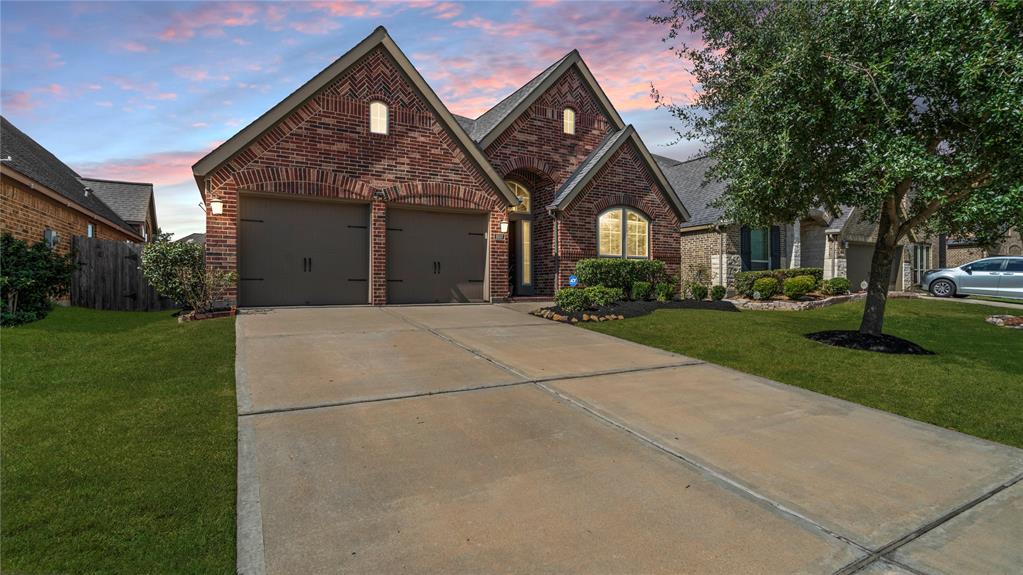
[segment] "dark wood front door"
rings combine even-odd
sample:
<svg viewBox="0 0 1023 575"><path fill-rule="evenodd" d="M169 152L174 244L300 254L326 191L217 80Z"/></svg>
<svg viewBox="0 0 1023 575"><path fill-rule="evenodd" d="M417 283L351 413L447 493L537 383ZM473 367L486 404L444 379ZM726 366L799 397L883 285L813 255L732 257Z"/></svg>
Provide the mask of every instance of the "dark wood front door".
<svg viewBox="0 0 1023 575"><path fill-rule="evenodd" d="M243 306L274 306L352 304L368 303L369 280L368 205L294 199L282 199L246 195L241 198L238 242L239 274L239 304Z"/></svg>
<svg viewBox="0 0 1023 575"><path fill-rule="evenodd" d="M487 215L405 209L389 209L387 217L387 271L388 303L420 303L483 302L487 243Z"/></svg>

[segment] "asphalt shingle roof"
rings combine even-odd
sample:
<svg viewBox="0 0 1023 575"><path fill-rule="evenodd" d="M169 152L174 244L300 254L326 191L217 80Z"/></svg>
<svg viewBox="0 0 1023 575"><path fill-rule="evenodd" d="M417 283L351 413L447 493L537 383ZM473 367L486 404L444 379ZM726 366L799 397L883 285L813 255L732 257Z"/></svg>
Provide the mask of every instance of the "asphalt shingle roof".
<svg viewBox="0 0 1023 575"><path fill-rule="evenodd" d="M682 224L683 228L714 224L720 221L724 214L724 209L710 205L722 196L727 186L725 182L718 180L707 181L707 172L714 164L714 160L705 156L686 161L681 161L657 155L653 155L681 202L690 212L690 220Z"/></svg>
<svg viewBox="0 0 1023 575"><path fill-rule="evenodd" d="M608 135L600 145L581 163L560 188L551 205L560 205L575 189L586 177L589 172L593 169L608 152L614 148L617 142L629 134L629 130L622 130Z"/></svg>
<svg viewBox="0 0 1023 575"><path fill-rule="evenodd" d="M3 159L3 164L60 194L67 199L136 235L139 233L120 217L95 194L86 194L85 188L76 172L34 140L16 127L4 117L0 116L0 155Z"/></svg>
<svg viewBox="0 0 1023 575"><path fill-rule="evenodd" d="M559 66L564 60L570 57L572 53L568 53L520 88L512 93L486 112L474 120L471 131L469 131L470 137L477 142L481 141L510 113L522 102L528 98Z"/></svg>
<svg viewBox="0 0 1023 575"><path fill-rule="evenodd" d="M469 134L471 135L475 124L475 120L467 117L458 115L453 113L452 115L460 126Z"/></svg>
<svg viewBox="0 0 1023 575"><path fill-rule="evenodd" d="M205 244L206 233L193 233L174 241L178 242L191 243Z"/></svg>
<svg viewBox="0 0 1023 575"><path fill-rule="evenodd" d="M148 183L140 183L116 181L87 178L79 178L80 182L91 189L104 203L112 209L126 222L144 222L149 211L153 195L153 185Z"/></svg>

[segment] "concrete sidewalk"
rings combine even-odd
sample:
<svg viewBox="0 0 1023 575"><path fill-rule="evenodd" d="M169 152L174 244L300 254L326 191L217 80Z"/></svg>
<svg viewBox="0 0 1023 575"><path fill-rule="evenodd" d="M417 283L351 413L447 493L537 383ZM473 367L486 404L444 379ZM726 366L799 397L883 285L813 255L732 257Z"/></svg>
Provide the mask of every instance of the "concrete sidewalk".
<svg viewBox="0 0 1023 575"><path fill-rule="evenodd" d="M286 309L242 314L238 319L239 473L239 572L454 573L1014 573L1023 571L1023 455L1021 451L611 337L543 320L500 306L423 306L419 307Z"/></svg>

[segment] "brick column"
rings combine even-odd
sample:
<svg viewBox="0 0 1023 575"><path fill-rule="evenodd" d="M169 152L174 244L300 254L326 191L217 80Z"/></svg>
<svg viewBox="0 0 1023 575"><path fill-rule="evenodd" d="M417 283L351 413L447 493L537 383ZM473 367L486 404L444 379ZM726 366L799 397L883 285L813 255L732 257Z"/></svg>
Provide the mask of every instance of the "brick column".
<svg viewBox="0 0 1023 575"><path fill-rule="evenodd" d="M238 197L237 189L232 180L213 191L206 192L206 201L207 211L206 218L205 260L207 267L237 273L237 243ZM238 282L228 289L224 299L221 303L232 306L237 305ZM213 199L220 199L223 204L223 213L219 215L213 215L209 207L210 203Z"/></svg>
<svg viewBox="0 0 1023 575"><path fill-rule="evenodd" d="M500 223L508 218L506 213L501 209L491 211L489 221L488 231L489 259L489 280L490 302L506 301L509 296L509 285L508 264L509 250L508 233L503 234L503 239L497 239L501 236Z"/></svg>
<svg viewBox="0 0 1023 575"><path fill-rule="evenodd" d="M383 200L373 199L371 206L370 239L370 303L374 305L384 305L387 301L387 288L386 277L387 257L386 244L387 206Z"/></svg>

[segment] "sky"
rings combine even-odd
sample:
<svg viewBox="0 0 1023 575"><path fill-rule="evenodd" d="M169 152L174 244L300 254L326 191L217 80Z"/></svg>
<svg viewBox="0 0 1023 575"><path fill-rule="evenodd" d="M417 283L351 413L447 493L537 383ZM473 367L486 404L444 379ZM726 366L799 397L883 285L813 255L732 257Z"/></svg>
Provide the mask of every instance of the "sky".
<svg viewBox="0 0 1023 575"><path fill-rule="evenodd" d="M666 9L661 3L641 1L619 2L478 2L420 1L374 3L338 2L4 2L0 2L0 108L1 114L84 176L154 183L159 227L179 237L205 229L200 195L191 173L191 165L304 83L382 24L452 112L475 118L572 49L576 48L626 122L634 125L652 152L683 160L699 152L697 142L677 142L671 128L677 121L650 98L651 82L675 103L690 101L695 84L663 38L666 31L646 18Z"/></svg>

